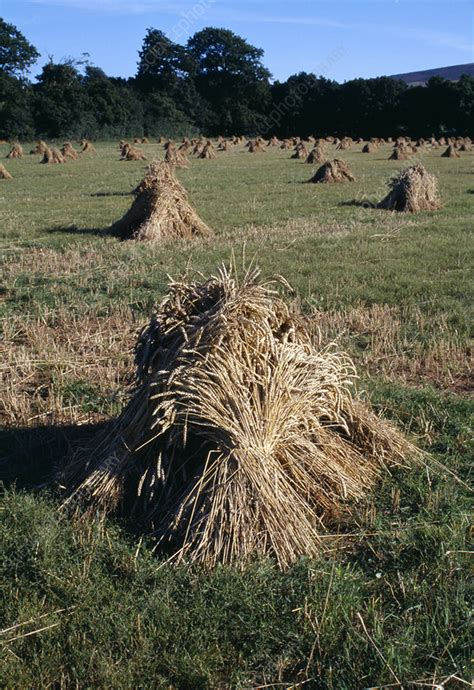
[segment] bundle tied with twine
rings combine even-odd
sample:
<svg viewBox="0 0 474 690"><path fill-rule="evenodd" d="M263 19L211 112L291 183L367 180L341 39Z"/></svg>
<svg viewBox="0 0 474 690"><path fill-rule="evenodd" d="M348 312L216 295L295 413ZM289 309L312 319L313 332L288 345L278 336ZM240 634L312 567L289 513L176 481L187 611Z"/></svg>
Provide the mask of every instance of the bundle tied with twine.
<svg viewBox="0 0 474 690"><path fill-rule="evenodd" d="M41 140L38 140L34 149L33 148L30 152L31 155L37 154L39 154L43 155L48 147L45 141Z"/></svg>
<svg viewBox="0 0 474 690"><path fill-rule="evenodd" d="M378 149L378 144L373 142L367 142L362 149L362 153L375 153Z"/></svg>
<svg viewBox="0 0 474 690"><path fill-rule="evenodd" d="M3 164L0 164L0 179L12 179L12 176L8 171Z"/></svg>
<svg viewBox="0 0 474 690"><path fill-rule="evenodd" d="M77 160L78 156L78 154L70 142L64 142L64 143L61 149L61 153L64 158L69 158L72 160Z"/></svg>
<svg viewBox="0 0 474 690"><path fill-rule="evenodd" d="M135 161L146 160L146 157L143 152L139 149L125 142L121 147L121 160L130 161Z"/></svg>
<svg viewBox="0 0 474 690"><path fill-rule="evenodd" d="M260 281L258 270L250 270L240 282L223 266L214 277L196 282L173 282L150 323L140 335L136 348L136 389L127 406L110 428L101 432L86 449L76 451L62 473L61 483L66 492L65 507L85 501L89 511L120 511L155 537L159 546L175 561L197 562L211 568L219 563L244 566L253 558L271 554L283 569L303 555L314 556L322 549L321 535L373 487L382 469L401 462L416 449L393 427L350 394L355 378L354 366L348 356L331 348L319 349L313 341L305 318L281 299L273 283Z"/></svg>
<svg viewBox="0 0 474 690"><path fill-rule="evenodd" d="M192 207L188 200L186 191L177 179L171 166L165 162L154 162L148 168L146 176L134 191L135 197L131 207L123 217L112 225L110 232L124 240L129 239L145 241L163 241L167 239L194 239L198 237L209 237L213 234L209 227L202 221Z"/></svg>
<svg viewBox="0 0 474 690"><path fill-rule="evenodd" d="M172 166L180 168L188 168L188 162L185 155L181 149L177 149L173 146L167 147L164 160Z"/></svg>
<svg viewBox="0 0 474 690"><path fill-rule="evenodd" d="M454 145L450 144L447 148L441 155L441 157L454 158L459 158L460 156L459 152L456 149Z"/></svg>
<svg viewBox="0 0 474 690"><path fill-rule="evenodd" d="M84 153L94 153L97 151L96 150L92 143L86 139L82 139L80 142L81 148L81 152Z"/></svg>
<svg viewBox="0 0 474 690"><path fill-rule="evenodd" d="M306 164L314 164L318 163L319 164L324 163L327 159L327 153L325 148L322 144L317 144L311 151L308 156L306 160Z"/></svg>
<svg viewBox="0 0 474 690"><path fill-rule="evenodd" d="M47 147L44 151L42 160L40 162L43 164L63 164L67 162L60 150L55 147Z"/></svg>
<svg viewBox="0 0 474 690"><path fill-rule="evenodd" d="M315 174L308 182L313 183L337 183L351 181L355 180L354 176L350 167L343 159L334 159L333 160L327 161L317 170Z"/></svg>
<svg viewBox="0 0 474 690"><path fill-rule="evenodd" d="M416 164L401 171L391 178L388 184L390 189L389 193L378 203L378 208L395 211L406 212L431 211L441 208L441 198L440 200L437 178L426 170L422 164Z"/></svg>
<svg viewBox="0 0 474 690"><path fill-rule="evenodd" d="M309 152L305 144L303 143L299 143L295 148L291 158L295 160L305 160L308 158Z"/></svg>
<svg viewBox="0 0 474 690"><path fill-rule="evenodd" d="M22 146L18 143L15 143L12 147L10 151L8 153L6 157L8 159L19 159L23 157L23 150Z"/></svg>
<svg viewBox="0 0 474 690"><path fill-rule="evenodd" d="M401 143L394 146L393 150L390 156L389 155L389 160L408 160L412 156L413 152L411 148L405 144Z"/></svg>
<svg viewBox="0 0 474 690"><path fill-rule="evenodd" d="M201 151L198 156L201 159L205 159L212 160L217 158L217 157L214 146L211 141L207 141L207 143L206 143Z"/></svg>

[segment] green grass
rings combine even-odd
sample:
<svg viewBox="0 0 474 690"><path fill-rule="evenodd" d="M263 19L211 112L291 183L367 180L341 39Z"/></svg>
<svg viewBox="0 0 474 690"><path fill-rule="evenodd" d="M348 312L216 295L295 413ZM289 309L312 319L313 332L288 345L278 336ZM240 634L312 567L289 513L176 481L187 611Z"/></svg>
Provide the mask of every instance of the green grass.
<svg viewBox="0 0 474 690"><path fill-rule="evenodd" d="M471 403L469 374L472 277L473 154L442 160L438 151L422 154L423 164L439 178L443 209L408 217L343 204L357 197L382 198L387 180L401 165L388 159L389 146L366 156L359 146L343 155L356 175L356 183L330 186L301 184L311 176L312 167L289 159L289 153L277 150L262 155L233 152L214 161L195 161L179 175L200 215L217 232L213 241L151 247L118 242L102 232L131 202L129 192L143 174L143 163L120 163L116 143L98 143L98 154L64 166L40 166L36 155L5 163L15 179L0 183L0 253L3 269L0 314L4 338L1 447L7 459L0 464L5 489L0 504L0 687L98 687L219 688L286 687L353 689L400 683L407 689L423 678L428 684L455 675L445 687L464 688L471 679L468 570L470 492L452 474L434 469L400 470L384 481L357 511L357 520L316 561L303 560L283 574L267 559L242 572L225 567L211 572L167 565L128 524L112 521L80 524L58 514L58 497L48 483L70 440L87 436L89 424L115 416L123 404L132 372L130 346L166 287L168 275L177 276L186 268L207 273L234 251L238 264L255 259L265 275L284 274L325 339L334 339L351 352L359 369L361 393L464 482L469 481ZM163 153L157 145L143 146L149 157Z"/></svg>

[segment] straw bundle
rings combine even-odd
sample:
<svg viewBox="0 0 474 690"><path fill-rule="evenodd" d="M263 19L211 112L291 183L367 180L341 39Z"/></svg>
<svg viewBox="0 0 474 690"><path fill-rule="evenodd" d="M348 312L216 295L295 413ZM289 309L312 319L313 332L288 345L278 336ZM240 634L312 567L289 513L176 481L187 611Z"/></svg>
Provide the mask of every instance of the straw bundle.
<svg viewBox="0 0 474 690"><path fill-rule="evenodd" d="M456 149L453 144L450 144L447 148L441 155L441 157L454 158L459 158L460 156L459 152Z"/></svg>
<svg viewBox="0 0 474 690"><path fill-rule="evenodd" d="M12 176L4 166L3 164L0 164L0 179L12 179Z"/></svg>
<svg viewBox="0 0 474 690"><path fill-rule="evenodd" d="M182 142L178 148L178 150L184 153L185 153L192 148L192 144L189 138L185 137Z"/></svg>
<svg viewBox="0 0 474 690"><path fill-rule="evenodd" d="M43 154L43 158L41 161L42 164L62 164L66 163L66 160L62 154L61 151L54 147L47 147Z"/></svg>
<svg viewBox="0 0 474 690"><path fill-rule="evenodd" d="M405 144L400 144L395 146L390 156L389 155L389 160L406 160L410 158L412 154L412 150Z"/></svg>
<svg viewBox="0 0 474 690"><path fill-rule="evenodd" d="M257 139L258 140L252 140L248 142L248 152L251 153L262 153L266 152L266 150L261 140Z"/></svg>
<svg viewBox="0 0 474 690"><path fill-rule="evenodd" d="M113 427L100 434L87 449L76 452L60 478L67 494L66 503L87 502L90 510L123 511L142 525L175 560L195 561L211 568L219 563L244 565L254 558L268 554L274 556L282 569L302 555L314 556L322 549L320 534L343 514L349 515L349 504L365 497L386 465L400 464L414 448L391 426L350 395L355 376L353 364L345 354L315 348L302 317L281 301L270 284L259 282L257 270L247 274L241 284L223 267L216 276L198 283L173 282L148 327L142 332L136 347L137 389Z"/></svg>
<svg viewBox="0 0 474 690"><path fill-rule="evenodd" d="M374 153L377 151L378 147L377 143L367 142L362 149L362 153Z"/></svg>
<svg viewBox="0 0 474 690"><path fill-rule="evenodd" d="M295 149L293 154L290 158L297 160L305 160L308 158L309 152L305 144L304 143L300 143Z"/></svg>
<svg viewBox="0 0 474 690"><path fill-rule="evenodd" d="M326 161L316 172L313 178L308 181L314 183L333 183L350 181L354 181L354 176L350 167L343 159L335 159L330 161Z"/></svg>
<svg viewBox="0 0 474 690"><path fill-rule="evenodd" d="M378 208L395 211L406 212L428 211L437 209L441 207L441 201L439 195L437 178L435 176L427 172L423 165L418 164L401 171L389 181L390 193L378 204Z"/></svg>
<svg viewBox="0 0 474 690"><path fill-rule="evenodd" d="M350 149L352 145L352 140L346 137L345 137L337 144L336 149L339 150L346 150Z"/></svg>
<svg viewBox="0 0 474 690"><path fill-rule="evenodd" d="M8 159L19 159L23 157L23 150L22 146L18 143L15 143L9 152L6 157Z"/></svg>
<svg viewBox="0 0 474 690"><path fill-rule="evenodd" d="M327 159L327 154L326 150L322 145L318 144L312 150L309 154L306 160L306 164L319 164L324 163Z"/></svg>
<svg viewBox="0 0 474 690"><path fill-rule="evenodd" d="M186 192L175 176L172 169L168 164L163 162L150 164L147 174L135 191L135 200L127 213L110 228L111 233L124 240L129 239L158 242L168 238L181 239L193 239L200 236L205 237L211 236L212 232L199 217L189 203Z"/></svg>
<svg viewBox="0 0 474 690"><path fill-rule="evenodd" d="M200 157L205 147L206 143L206 142L202 140L198 140L194 145L193 149L192 154L198 157Z"/></svg>
<svg viewBox="0 0 474 690"><path fill-rule="evenodd" d="M167 148L164 161L175 167L182 168L188 168L188 162L185 156L181 150L177 150L171 146Z"/></svg>
<svg viewBox="0 0 474 690"><path fill-rule="evenodd" d="M30 152L31 155L38 154L44 155L47 145L43 140L38 140L34 149L33 148Z"/></svg>
<svg viewBox="0 0 474 690"><path fill-rule="evenodd" d="M95 147L87 140L86 139L82 139L80 143L81 147L81 152L86 153L95 153L96 151Z"/></svg>
<svg viewBox="0 0 474 690"><path fill-rule="evenodd" d="M70 158L71 160L75 160L78 158L78 154L70 142L65 142L62 147L61 150L61 154L62 154L64 158Z"/></svg>
<svg viewBox="0 0 474 690"><path fill-rule="evenodd" d="M217 157L214 147L211 141L208 141L205 145L198 157L201 159L216 159Z"/></svg>
<svg viewBox="0 0 474 690"><path fill-rule="evenodd" d="M122 146L121 151L121 160L132 161L147 160L143 152L137 148L127 143Z"/></svg>

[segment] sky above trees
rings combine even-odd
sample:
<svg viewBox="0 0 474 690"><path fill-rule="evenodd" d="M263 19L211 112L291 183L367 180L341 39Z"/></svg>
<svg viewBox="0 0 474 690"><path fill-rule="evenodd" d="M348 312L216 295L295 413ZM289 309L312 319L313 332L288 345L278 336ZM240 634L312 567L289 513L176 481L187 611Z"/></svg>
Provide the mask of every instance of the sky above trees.
<svg viewBox="0 0 474 690"><path fill-rule="evenodd" d="M161 30L177 43L186 43L189 37L206 26L225 26L265 51L265 64L276 79L286 79L289 75L302 71L312 72L339 81L360 77L372 77L473 61L473 4L469 0L274 0L2 0L0 10L5 20L14 23L33 42L42 56L33 73L52 56L56 62L65 57L78 57L84 52L89 53L91 62L100 66L108 75L128 77L136 73L139 48L147 27L152 26Z"/></svg>

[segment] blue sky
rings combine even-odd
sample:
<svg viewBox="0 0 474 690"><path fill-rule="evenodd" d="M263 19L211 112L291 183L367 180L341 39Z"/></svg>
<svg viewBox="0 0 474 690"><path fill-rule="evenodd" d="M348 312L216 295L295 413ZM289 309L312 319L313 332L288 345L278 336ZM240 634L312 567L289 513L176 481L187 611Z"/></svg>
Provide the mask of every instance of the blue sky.
<svg viewBox="0 0 474 690"><path fill-rule="evenodd" d="M341 81L357 77L371 77L470 62L474 61L473 44L473 5L471 0L167 0L0 0L0 16L15 24L41 52L43 63L51 55L55 60L88 52L92 62L113 76L130 76L135 73L138 51L147 27L159 28L177 42L184 43L190 35L206 26L228 27L265 51L264 62L277 80L299 71L313 72ZM33 75L40 70L36 65Z"/></svg>

